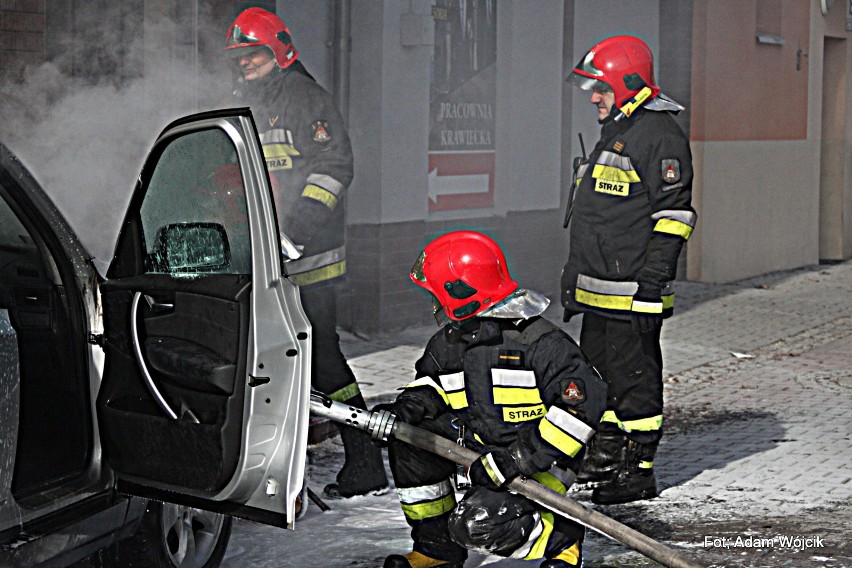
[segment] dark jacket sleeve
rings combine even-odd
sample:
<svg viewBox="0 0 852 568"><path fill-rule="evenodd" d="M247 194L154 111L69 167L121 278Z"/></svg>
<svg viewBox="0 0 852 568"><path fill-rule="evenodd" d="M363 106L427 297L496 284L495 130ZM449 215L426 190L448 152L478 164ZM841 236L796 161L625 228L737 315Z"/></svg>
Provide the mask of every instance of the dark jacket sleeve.
<svg viewBox="0 0 852 568"><path fill-rule="evenodd" d="M335 208L339 207L354 176L353 155L349 136L342 118L334 104L331 95L313 81L305 80L295 84L287 110L299 118L291 122L295 127L296 147L303 151L306 164L302 191L294 206L286 210L282 225L298 245L307 245L318 230L325 225Z"/></svg>
<svg viewBox="0 0 852 568"><path fill-rule="evenodd" d="M593 434L606 407L606 385L573 340L565 333L558 330L542 336L528 352L533 369L536 375L547 411L536 427L522 430L517 440L510 449L519 463L522 473L528 476L540 471L546 471L555 463L570 467Z"/></svg>
<svg viewBox="0 0 852 568"><path fill-rule="evenodd" d="M640 283L650 284L652 288L661 288L663 284L674 279L676 275L678 257L695 224L696 214L691 204L693 172L691 153L688 140L668 113L656 117L653 130L649 135L650 143L646 161L642 166L645 171L643 179L647 187L652 214L650 222L653 227L644 265L639 272L638 279Z"/></svg>
<svg viewBox="0 0 852 568"><path fill-rule="evenodd" d="M409 400L424 409L424 417L432 419L448 411L448 407L445 395L438 379L440 368L433 352L436 341L440 341L440 337L437 333L429 342L421 358L415 364L415 380L404 387L403 391L397 396L397 401Z"/></svg>

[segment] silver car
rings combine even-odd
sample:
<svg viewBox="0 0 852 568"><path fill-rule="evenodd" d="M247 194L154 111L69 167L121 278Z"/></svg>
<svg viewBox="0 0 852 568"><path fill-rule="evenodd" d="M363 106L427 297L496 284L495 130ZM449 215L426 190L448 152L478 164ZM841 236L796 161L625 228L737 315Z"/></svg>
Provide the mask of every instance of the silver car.
<svg viewBox="0 0 852 568"><path fill-rule="evenodd" d="M298 289L286 278L286 263L300 253L278 229L272 192L256 131L249 109L231 109L186 117L170 124L156 141L139 177L105 279L96 273L90 258L54 205L8 148L0 145L0 566L67 566L84 559L88 566L216 567L220 563L229 539L232 515L292 529L303 487L309 410L311 329L299 302Z"/></svg>

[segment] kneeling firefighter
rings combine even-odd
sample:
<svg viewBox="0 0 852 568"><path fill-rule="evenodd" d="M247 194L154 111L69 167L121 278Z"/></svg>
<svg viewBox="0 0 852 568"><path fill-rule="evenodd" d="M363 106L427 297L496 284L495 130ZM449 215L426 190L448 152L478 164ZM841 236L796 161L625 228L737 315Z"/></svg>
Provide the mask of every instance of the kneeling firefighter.
<svg viewBox="0 0 852 568"><path fill-rule="evenodd" d="M429 341L423 356L415 363L416 378L402 390L392 405L398 419L458 442L484 455L466 471L445 458L392 439L389 446L390 463L403 512L412 530L413 552L387 557L384 568L462 567L469 550L527 560L543 560L541 567L558 568L580 565L584 526L551 513L521 495L504 490L508 481L524 475L564 494L570 477L566 470L578 471L585 447L594 434L606 406L606 385L569 335L541 316L550 301L541 294L522 288L510 277L503 252L491 238L473 231L455 231L439 237L426 246L409 275L413 282L433 295L436 317L449 319Z"/></svg>

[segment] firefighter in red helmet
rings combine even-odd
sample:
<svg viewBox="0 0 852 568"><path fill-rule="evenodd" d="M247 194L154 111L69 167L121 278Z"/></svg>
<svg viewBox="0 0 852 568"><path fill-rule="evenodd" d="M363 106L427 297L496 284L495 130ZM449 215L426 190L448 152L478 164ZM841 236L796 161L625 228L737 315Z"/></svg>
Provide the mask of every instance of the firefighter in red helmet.
<svg viewBox="0 0 852 568"><path fill-rule="evenodd" d="M343 198L353 177L353 154L347 130L330 94L318 84L301 63L288 27L279 16L259 8L249 8L240 13L227 30L225 52L236 61L240 75L235 95L240 103L250 106L256 122L275 196L280 229L304 252L300 258L287 263L288 277L299 286L303 307L312 325L312 387L341 402L364 409L365 402L356 379L340 348L336 327L335 283L344 277L346 271ZM345 454L345 462L334 483L327 485L323 493L328 497L337 498L387 491L388 485L381 450L370 442L368 434L350 427L340 427Z"/></svg>
<svg viewBox="0 0 852 568"><path fill-rule="evenodd" d="M576 170L565 221L570 231L570 253L561 276L562 298L566 321L575 314L584 313L579 344L608 384L608 405L578 480L582 482L602 482L592 493L592 501L598 504L622 503L657 496L653 462L662 432L663 410L662 359L659 337L663 319L671 314L674 301L673 287L680 251L695 227L696 214L690 203L693 173L689 141L673 117L684 108L662 93L655 81L653 55L647 44L637 37L623 35L606 38L588 51L568 76L568 80L591 93L590 102L596 107L602 135L587 160L575 160Z"/></svg>
<svg viewBox="0 0 852 568"><path fill-rule="evenodd" d="M541 567L560 568L580 565L583 526L554 515L521 496L504 489L510 480L520 475L531 477L564 494L570 484L569 470L577 470L585 447L600 420L606 400L605 384L569 336L540 315L550 302L541 294L520 287L510 275L503 252L491 238L473 231L456 231L438 237L425 247L410 273L411 281L431 294L436 315L444 325L429 341L424 354L415 364L416 378L402 390L392 405L397 418L459 442L484 454L467 472L435 454L392 440L389 446L390 463L403 513L412 530L413 551L385 558L384 568L462 567L469 549L520 559L542 560ZM456 491L466 492L457 503Z"/></svg>

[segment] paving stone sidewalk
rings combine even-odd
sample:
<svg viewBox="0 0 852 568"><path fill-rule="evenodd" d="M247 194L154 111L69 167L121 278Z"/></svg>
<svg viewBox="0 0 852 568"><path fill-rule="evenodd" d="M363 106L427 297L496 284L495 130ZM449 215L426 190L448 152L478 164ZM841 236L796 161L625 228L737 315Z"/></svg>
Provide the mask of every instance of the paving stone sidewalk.
<svg viewBox="0 0 852 568"><path fill-rule="evenodd" d="M848 504L852 497L850 434L852 419L852 261L838 264L813 266L723 285L679 282L677 314L664 324L662 342L665 363L666 431L655 465L662 494L658 499L620 506L603 507L599 510L659 540L686 550L692 558L707 566L852 566L852 515ZM412 376L413 365L435 327L421 327L367 341L342 333L342 346L370 404L387 400ZM586 545L587 567L655 565L638 555L592 532ZM576 318L562 327L577 339L580 322ZM562 319L558 306L551 306L545 314L556 323ZM589 507L587 489L579 488L573 495Z"/></svg>

